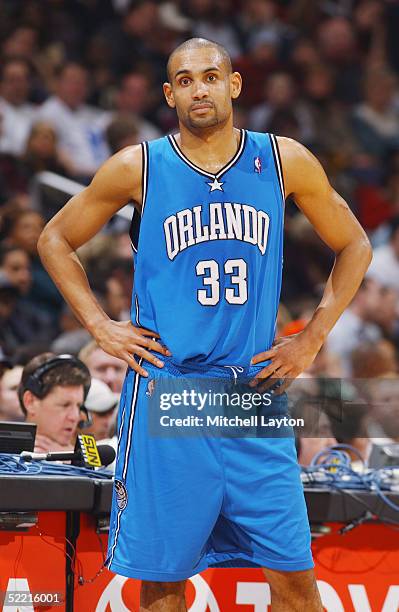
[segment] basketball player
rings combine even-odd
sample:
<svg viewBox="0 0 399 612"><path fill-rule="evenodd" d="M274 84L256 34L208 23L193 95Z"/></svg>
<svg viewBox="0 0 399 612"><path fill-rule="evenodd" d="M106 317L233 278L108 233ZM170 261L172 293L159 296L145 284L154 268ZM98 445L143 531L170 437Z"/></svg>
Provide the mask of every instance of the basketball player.
<svg viewBox="0 0 399 612"><path fill-rule="evenodd" d="M213 563L239 558L262 566L271 588L273 611L322 611L312 567L309 527L293 438L215 438L157 439L147 434L148 381L155 378L186 376L232 378L242 371L257 384L272 375L281 379L294 378L311 364L334 324L353 297L372 258L368 239L342 198L331 187L317 159L299 143L286 138L234 129L231 103L241 94L241 76L233 70L226 50L205 39L189 39L174 51L168 61L168 82L163 85L167 104L177 111L180 133L122 150L102 165L88 188L74 197L49 223L38 244L43 262L75 313L105 351L125 360L129 366L122 394L119 421L119 443L107 562L111 571L142 580L141 611L184 612L185 580ZM300 333L273 344L282 273L284 198L291 195L325 242L337 256L322 299L307 327ZM141 215L140 233L132 232L135 266L131 322L109 321L91 291L75 250L97 233L108 219L131 199Z"/></svg>

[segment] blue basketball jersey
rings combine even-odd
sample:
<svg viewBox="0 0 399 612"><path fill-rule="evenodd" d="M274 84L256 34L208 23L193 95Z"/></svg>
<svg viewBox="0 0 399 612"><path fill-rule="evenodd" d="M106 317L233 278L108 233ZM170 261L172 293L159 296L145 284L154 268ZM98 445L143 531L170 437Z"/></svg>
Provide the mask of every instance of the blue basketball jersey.
<svg viewBox="0 0 399 612"><path fill-rule="evenodd" d="M282 275L283 253L284 187L277 141L274 135L257 133L242 130L238 150L230 162L215 175L194 165L183 153L173 135L142 144L143 160L143 203L139 229L135 222L131 225L135 268L131 316L134 324L157 332L172 353L175 364L227 365L248 366L253 355L270 348L274 339Z"/></svg>

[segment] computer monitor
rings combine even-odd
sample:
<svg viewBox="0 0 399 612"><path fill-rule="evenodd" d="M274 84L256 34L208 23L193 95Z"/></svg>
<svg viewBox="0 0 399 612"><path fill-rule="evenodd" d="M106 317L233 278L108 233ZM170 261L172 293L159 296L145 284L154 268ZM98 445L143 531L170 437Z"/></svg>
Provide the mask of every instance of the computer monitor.
<svg viewBox="0 0 399 612"><path fill-rule="evenodd" d="M0 421L0 453L18 454L25 450L33 452L34 448L37 425L32 423L3 421Z"/></svg>

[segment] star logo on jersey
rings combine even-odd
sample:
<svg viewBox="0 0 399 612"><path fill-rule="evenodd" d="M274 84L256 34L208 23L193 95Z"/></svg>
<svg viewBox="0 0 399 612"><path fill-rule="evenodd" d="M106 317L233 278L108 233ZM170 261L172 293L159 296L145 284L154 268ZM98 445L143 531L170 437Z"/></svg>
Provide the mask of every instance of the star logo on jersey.
<svg viewBox="0 0 399 612"><path fill-rule="evenodd" d="M207 182L207 186L208 184L210 188L210 193L212 193L214 191L223 191L222 185L225 183L218 181L219 180L215 177L213 181L214 182Z"/></svg>

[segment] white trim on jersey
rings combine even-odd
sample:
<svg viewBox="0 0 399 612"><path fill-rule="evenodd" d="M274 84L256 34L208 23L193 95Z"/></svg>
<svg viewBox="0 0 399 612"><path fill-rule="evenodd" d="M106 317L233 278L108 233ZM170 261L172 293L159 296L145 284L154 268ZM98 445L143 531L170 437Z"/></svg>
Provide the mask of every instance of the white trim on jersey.
<svg viewBox="0 0 399 612"><path fill-rule="evenodd" d="M136 317L136 322L138 327L142 327L141 326L139 319L139 306L137 294L135 296Z"/></svg>
<svg viewBox="0 0 399 612"><path fill-rule="evenodd" d="M145 208L148 186L148 143L145 141L141 143L142 153L142 176L141 180L142 188L142 205L141 212L140 216L142 217ZM133 252L137 254L138 251L131 238L130 242ZM136 214L136 210L134 207L133 216Z"/></svg>
<svg viewBox="0 0 399 612"><path fill-rule="evenodd" d="M276 137L274 134L269 134L270 140L272 145L273 155L276 167L278 177L281 191L282 195L283 203L285 202L285 193L283 176L279 151L279 149Z"/></svg>
<svg viewBox="0 0 399 612"><path fill-rule="evenodd" d="M237 162L243 151L245 145L246 139L246 131L242 129L240 131L240 140L238 148L235 154L231 160L216 174L211 173L204 170L199 167L187 158L183 152L180 148L176 140L175 135L169 135L168 139L171 145L178 156L189 166L194 170L206 177L214 179L218 179L224 174Z"/></svg>
<svg viewBox="0 0 399 612"><path fill-rule="evenodd" d="M143 216L144 211L146 202L148 186L148 144L145 140L145 142L141 143L142 149L142 161L143 165L142 170L142 203L141 216Z"/></svg>

